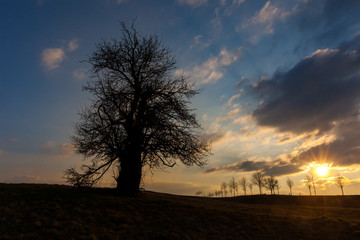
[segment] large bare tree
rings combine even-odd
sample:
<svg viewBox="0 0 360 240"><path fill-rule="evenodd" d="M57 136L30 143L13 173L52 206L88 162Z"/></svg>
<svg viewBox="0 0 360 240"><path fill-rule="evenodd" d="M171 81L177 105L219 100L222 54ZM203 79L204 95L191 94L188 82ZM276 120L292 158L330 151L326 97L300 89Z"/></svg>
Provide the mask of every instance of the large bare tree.
<svg viewBox="0 0 360 240"><path fill-rule="evenodd" d="M86 107L80 114L80 120L75 126L75 133L72 140L77 152L84 155L85 160L90 160L90 164L84 164L79 172L72 168L67 170L65 174L69 183L91 185L97 182L107 171L115 166L117 187L120 193L126 195L136 195L139 191L143 167L157 168L172 167L179 161L187 166L196 165L201 166L205 163L209 150L209 144L201 135L201 128L192 110L189 106L190 98L199 92L193 87L184 76L174 75L175 61L169 49L155 36L143 36L132 25L130 29L122 22L122 36L120 40L104 41L96 45L96 49L87 61L91 66L92 79L83 88L93 95L90 106Z"/></svg>

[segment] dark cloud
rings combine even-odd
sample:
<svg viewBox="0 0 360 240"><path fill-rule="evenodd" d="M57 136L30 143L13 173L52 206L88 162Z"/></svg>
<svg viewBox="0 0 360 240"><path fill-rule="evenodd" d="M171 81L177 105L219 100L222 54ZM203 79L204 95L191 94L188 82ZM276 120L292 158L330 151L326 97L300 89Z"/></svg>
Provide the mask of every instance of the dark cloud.
<svg viewBox="0 0 360 240"><path fill-rule="evenodd" d="M245 172L262 171L266 175L279 176L286 175L294 173L301 171L301 169L295 164L284 161L278 159L270 162L266 161L259 161L245 160L240 162L219 167L206 170L206 173L221 172L221 171L228 172Z"/></svg>
<svg viewBox="0 0 360 240"><path fill-rule="evenodd" d="M278 71L272 78L259 81L258 83L247 88L248 93L255 95L262 103L257 106L253 112L252 115L259 125L277 127L281 132L290 131L288 132L301 133L316 130L323 132L333 128L335 122L355 116L357 114L360 95L360 53L359 49L351 48L351 45L359 46L359 37L352 41L341 45L336 49L326 49L318 50L310 56L303 59L290 70L282 72Z"/></svg>
<svg viewBox="0 0 360 240"><path fill-rule="evenodd" d="M332 162L334 166L348 166L356 164L360 164L360 122L355 120L351 121L345 121L337 127L335 132L338 139L328 144L322 144L311 148L302 152L290 161L294 164L305 164L314 161L323 161Z"/></svg>

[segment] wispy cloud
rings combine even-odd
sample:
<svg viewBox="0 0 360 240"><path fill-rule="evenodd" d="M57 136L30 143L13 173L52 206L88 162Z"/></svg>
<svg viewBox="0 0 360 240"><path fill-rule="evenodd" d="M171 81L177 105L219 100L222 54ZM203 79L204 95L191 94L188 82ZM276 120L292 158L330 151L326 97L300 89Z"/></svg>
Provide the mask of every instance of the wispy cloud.
<svg viewBox="0 0 360 240"><path fill-rule="evenodd" d="M225 49L223 49L218 55L207 60L199 66L195 66L190 71L178 69L174 74L182 74L189 75L194 81L200 85L207 84L213 84L223 77L225 72L225 68L231 65L238 60L240 55L239 50L233 51L235 52L230 52Z"/></svg>
<svg viewBox="0 0 360 240"><path fill-rule="evenodd" d="M56 155L63 156L69 156L73 154L74 153L74 149L72 145L67 143L60 144L56 144L56 143L52 141L48 141L43 145L42 149L44 153Z"/></svg>
<svg viewBox="0 0 360 240"><path fill-rule="evenodd" d="M86 71L88 71L84 68L80 68L73 71L73 77L78 80L82 80L86 78Z"/></svg>
<svg viewBox="0 0 360 240"><path fill-rule="evenodd" d="M64 51L60 48L46 48L48 49L44 49L42 53L42 62L44 66L45 66L47 70L52 70L60 67L60 63L64 60L66 56Z"/></svg>
<svg viewBox="0 0 360 240"><path fill-rule="evenodd" d="M181 4L185 4L189 5L193 7L198 7L202 5L207 3L207 0L177 0L177 2Z"/></svg>
<svg viewBox="0 0 360 240"><path fill-rule="evenodd" d="M68 44L68 51L71 52L76 50L79 46L78 40L76 39L71 40Z"/></svg>

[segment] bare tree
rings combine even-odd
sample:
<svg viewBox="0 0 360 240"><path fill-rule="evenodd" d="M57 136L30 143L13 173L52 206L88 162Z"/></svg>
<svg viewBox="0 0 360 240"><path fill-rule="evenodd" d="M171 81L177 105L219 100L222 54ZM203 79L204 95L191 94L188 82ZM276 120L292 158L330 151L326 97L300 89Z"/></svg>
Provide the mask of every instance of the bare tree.
<svg viewBox="0 0 360 240"><path fill-rule="evenodd" d="M292 189L294 185L293 179L292 181L290 178L289 179L288 177L286 182L290 190L290 195L292 195Z"/></svg>
<svg viewBox="0 0 360 240"><path fill-rule="evenodd" d="M311 178L314 192L315 197L316 195L316 191L315 184L314 180L313 173L311 173Z"/></svg>
<svg viewBox="0 0 360 240"><path fill-rule="evenodd" d="M252 183L258 186L259 190L259 193L261 196L262 192L262 188L264 185L264 179L265 177L263 173L261 172L257 172L252 175L252 180L251 178Z"/></svg>
<svg viewBox="0 0 360 240"><path fill-rule="evenodd" d="M312 187L312 178L311 177L307 175L306 178L306 185L308 188L310 195L312 195L311 189Z"/></svg>
<svg viewBox="0 0 360 240"><path fill-rule="evenodd" d="M343 188L345 184L345 178L341 176L338 176L335 180L336 185L341 189L342 193L343 197L344 195L344 193Z"/></svg>
<svg viewBox="0 0 360 240"><path fill-rule="evenodd" d="M203 196L204 195L202 191L199 191L195 193L197 194L195 195L199 196Z"/></svg>
<svg viewBox="0 0 360 240"><path fill-rule="evenodd" d="M117 164L119 171L116 178L118 192L125 195L136 195L139 191L143 167L156 168L173 167L178 160L187 166L195 165L202 166L209 152L209 145L199 132L200 126L192 109L189 108L190 98L199 93L194 87L184 76L173 75L176 63L171 54L170 50L155 36L143 36L132 26L130 30L122 22L122 36L120 40L104 41L96 46L96 50L87 61L91 66L92 79L82 88L93 95L90 106L86 107L80 114L80 120L75 126L75 135L71 138L78 153L84 155L85 160L90 160L90 164L84 164L81 168L81 172L77 172L74 168L65 171L65 176L70 184L84 183L91 185L99 181L107 171Z"/></svg>
<svg viewBox="0 0 360 240"><path fill-rule="evenodd" d="M244 192L245 197L246 195L246 189L247 191L248 182L246 178L245 177L241 177L239 183L239 184L241 188Z"/></svg>
<svg viewBox="0 0 360 240"><path fill-rule="evenodd" d="M253 192L252 194L253 184L251 183L249 183L248 186L250 190L250 193L252 196Z"/></svg>
<svg viewBox="0 0 360 240"><path fill-rule="evenodd" d="M279 181L277 178L275 181L275 187L277 191L277 194L280 195L279 191L280 187Z"/></svg>
<svg viewBox="0 0 360 240"><path fill-rule="evenodd" d="M230 181L228 185L229 186L229 190L230 188L232 193L233 192L234 197L236 192L236 191L238 187L238 185L234 178L234 176Z"/></svg>
<svg viewBox="0 0 360 240"><path fill-rule="evenodd" d="M275 194L275 190L277 182L277 180L272 176L268 177L267 176L264 180L264 187L269 190L270 190L271 194L271 195Z"/></svg>
<svg viewBox="0 0 360 240"><path fill-rule="evenodd" d="M221 189L225 197L227 196L227 188L228 186L226 182L223 182L221 185Z"/></svg>

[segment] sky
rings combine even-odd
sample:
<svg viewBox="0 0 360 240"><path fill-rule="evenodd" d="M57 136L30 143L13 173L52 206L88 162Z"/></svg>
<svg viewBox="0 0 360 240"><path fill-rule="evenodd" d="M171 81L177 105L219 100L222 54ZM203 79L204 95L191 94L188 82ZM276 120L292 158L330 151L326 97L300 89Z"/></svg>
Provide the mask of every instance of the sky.
<svg viewBox="0 0 360 240"><path fill-rule="evenodd" d="M87 59L95 49L95 45L103 40L121 37L120 20L130 25L134 18L137 30L146 36L156 34L171 51L177 62L176 73L185 73L201 92L191 102L205 135L212 143L212 154L203 168L178 165L162 171L144 169L143 187L148 190L178 194L193 195L199 191L207 193L220 189L221 183L242 177L249 179L254 172L261 171L280 180L280 193L289 194L285 179L290 178L295 182L293 194L309 194L304 181L307 175L313 174L318 194L341 194L334 182L335 177L342 176L346 181L344 189L345 194L360 194L360 14L360 0L276 0L272 1L226 0L0 0L0 7L0 182L13 183L48 183L65 184L63 174L66 169L73 167L79 168L83 160L82 156L75 153L70 139L74 131L74 125L79 119L78 113L89 103L89 94L82 91L82 86L89 80ZM102 180L100 186L114 186L111 173ZM329 169L323 177L315 171L319 165ZM259 193L255 187L252 192Z"/></svg>

